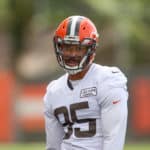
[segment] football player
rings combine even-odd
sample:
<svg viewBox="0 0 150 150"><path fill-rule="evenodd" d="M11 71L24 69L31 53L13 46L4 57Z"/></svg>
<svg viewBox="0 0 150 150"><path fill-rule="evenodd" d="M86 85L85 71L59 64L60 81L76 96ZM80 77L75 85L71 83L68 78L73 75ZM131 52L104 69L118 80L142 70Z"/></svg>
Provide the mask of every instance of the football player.
<svg viewBox="0 0 150 150"><path fill-rule="evenodd" d="M127 120L127 105L128 93L126 83L127 83L127 79L123 73L121 72L119 68L115 67L102 66L93 62L95 57L99 36L96 28L93 22L85 16L70 16L61 22L54 34L54 47L57 60L59 64L66 72L65 74L56 80L52 81L47 87L47 91L44 97L46 136L46 150L123 150L125 139Z"/></svg>

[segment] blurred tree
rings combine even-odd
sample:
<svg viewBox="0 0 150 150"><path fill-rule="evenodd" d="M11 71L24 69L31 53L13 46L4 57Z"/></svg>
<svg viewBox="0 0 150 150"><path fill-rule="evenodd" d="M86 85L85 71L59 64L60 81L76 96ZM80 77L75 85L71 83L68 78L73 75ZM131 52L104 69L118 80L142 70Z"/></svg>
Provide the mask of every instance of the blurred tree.
<svg viewBox="0 0 150 150"><path fill-rule="evenodd" d="M9 0L1 0L0 3L0 25L1 29L0 27L1 31L2 29L5 30L3 29L8 28L8 24L10 19L10 15L9 4Z"/></svg>
<svg viewBox="0 0 150 150"><path fill-rule="evenodd" d="M21 0L23 1L17 0L10 0L9 2L10 6L9 6L11 10L11 15L10 13L11 19L11 23L10 27L13 38L14 48L13 46L12 59L12 66L15 69L16 58L18 57L23 49L24 35L25 30L28 25L29 22L32 18L34 11L34 0L25 0L27 1Z"/></svg>
<svg viewBox="0 0 150 150"><path fill-rule="evenodd" d="M108 16L110 17L112 22L111 22L110 26L112 26L112 30L118 31L118 37L114 38L120 40L116 42L120 44L113 48L119 49L116 51L116 57L117 63L123 66L133 67L148 66L150 65L150 45L149 41L150 35L150 17L149 0L131 0L133 1L127 0L122 1L118 0L100 0L102 1L96 0L91 1L89 0L85 0L88 4L100 13L104 14L104 16Z"/></svg>

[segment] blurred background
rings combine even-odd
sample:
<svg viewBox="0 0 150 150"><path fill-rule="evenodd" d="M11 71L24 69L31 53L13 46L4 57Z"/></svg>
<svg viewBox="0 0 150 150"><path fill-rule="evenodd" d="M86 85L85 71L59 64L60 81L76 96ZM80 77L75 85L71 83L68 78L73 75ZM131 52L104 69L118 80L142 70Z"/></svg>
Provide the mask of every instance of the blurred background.
<svg viewBox="0 0 150 150"><path fill-rule="evenodd" d="M128 78L128 88L130 93L129 100L129 117L126 143L150 141L150 41L150 17L149 0L76 0L0 0L0 121L0 143L40 142L45 142L45 137L43 113L43 96L46 90L46 86L51 80L55 79L64 73L62 69L57 65L52 42L53 34L58 24L67 17L73 15L81 15L89 17L94 22L97 27L100 37L99 47L98 48L95 62L103 65L118 66L125 73Z"/></svg>

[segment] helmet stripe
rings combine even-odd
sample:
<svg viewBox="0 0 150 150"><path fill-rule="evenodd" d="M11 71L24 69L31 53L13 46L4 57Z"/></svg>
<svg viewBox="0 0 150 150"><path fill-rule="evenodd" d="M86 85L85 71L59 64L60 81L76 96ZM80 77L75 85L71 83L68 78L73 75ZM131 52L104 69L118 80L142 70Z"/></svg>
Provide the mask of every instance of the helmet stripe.
<svg viewBox="0 0 150 150"><path fill-rule="evenodd" d="M78 18L78 16L74 16L76 17L73 17L73 20L71 26L70 36L74 36L75 35L75 31L76 25Z"/></svg>
<svg viewBox="0 0 150 150"><path fill-rule="evenodd" d="M70 18L68 22L66 35L70 35L70 31L72 22L72 18Z"/></svg>
<svg viewBox="0 0 150 150"><path fill-rule="evenodd" d="M82 18L78 18L77 23L76 21L75 34L77 37L79 33L80 24L82 20Z"/></svg>
<svg viewBox="0 0 150 150"><path fill-rule="evenodd" d="M76 35L77 36L79 32L79 29L81 21L83 18L79 16L73 16L75 17L71 17L69 20L67 28L67 35L71 36L75 36Z"/></svg>

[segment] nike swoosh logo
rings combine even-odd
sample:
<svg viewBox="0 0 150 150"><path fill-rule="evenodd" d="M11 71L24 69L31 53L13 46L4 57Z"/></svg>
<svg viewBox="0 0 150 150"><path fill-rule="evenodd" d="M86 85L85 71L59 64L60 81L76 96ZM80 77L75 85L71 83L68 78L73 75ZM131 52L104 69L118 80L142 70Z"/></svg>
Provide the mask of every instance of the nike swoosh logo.
<svg viewBox="0 0 150 150"><path fill-rule="evenodd" d="M112 73L120 73L117 71L112 71Z"/></svg>
<svg viewBox="0 0 150 150"><path fill-rule="evenodd" d="M114 104L118 104L116 103L120 102L120 100L118 100L111 102Z"/></svg>

